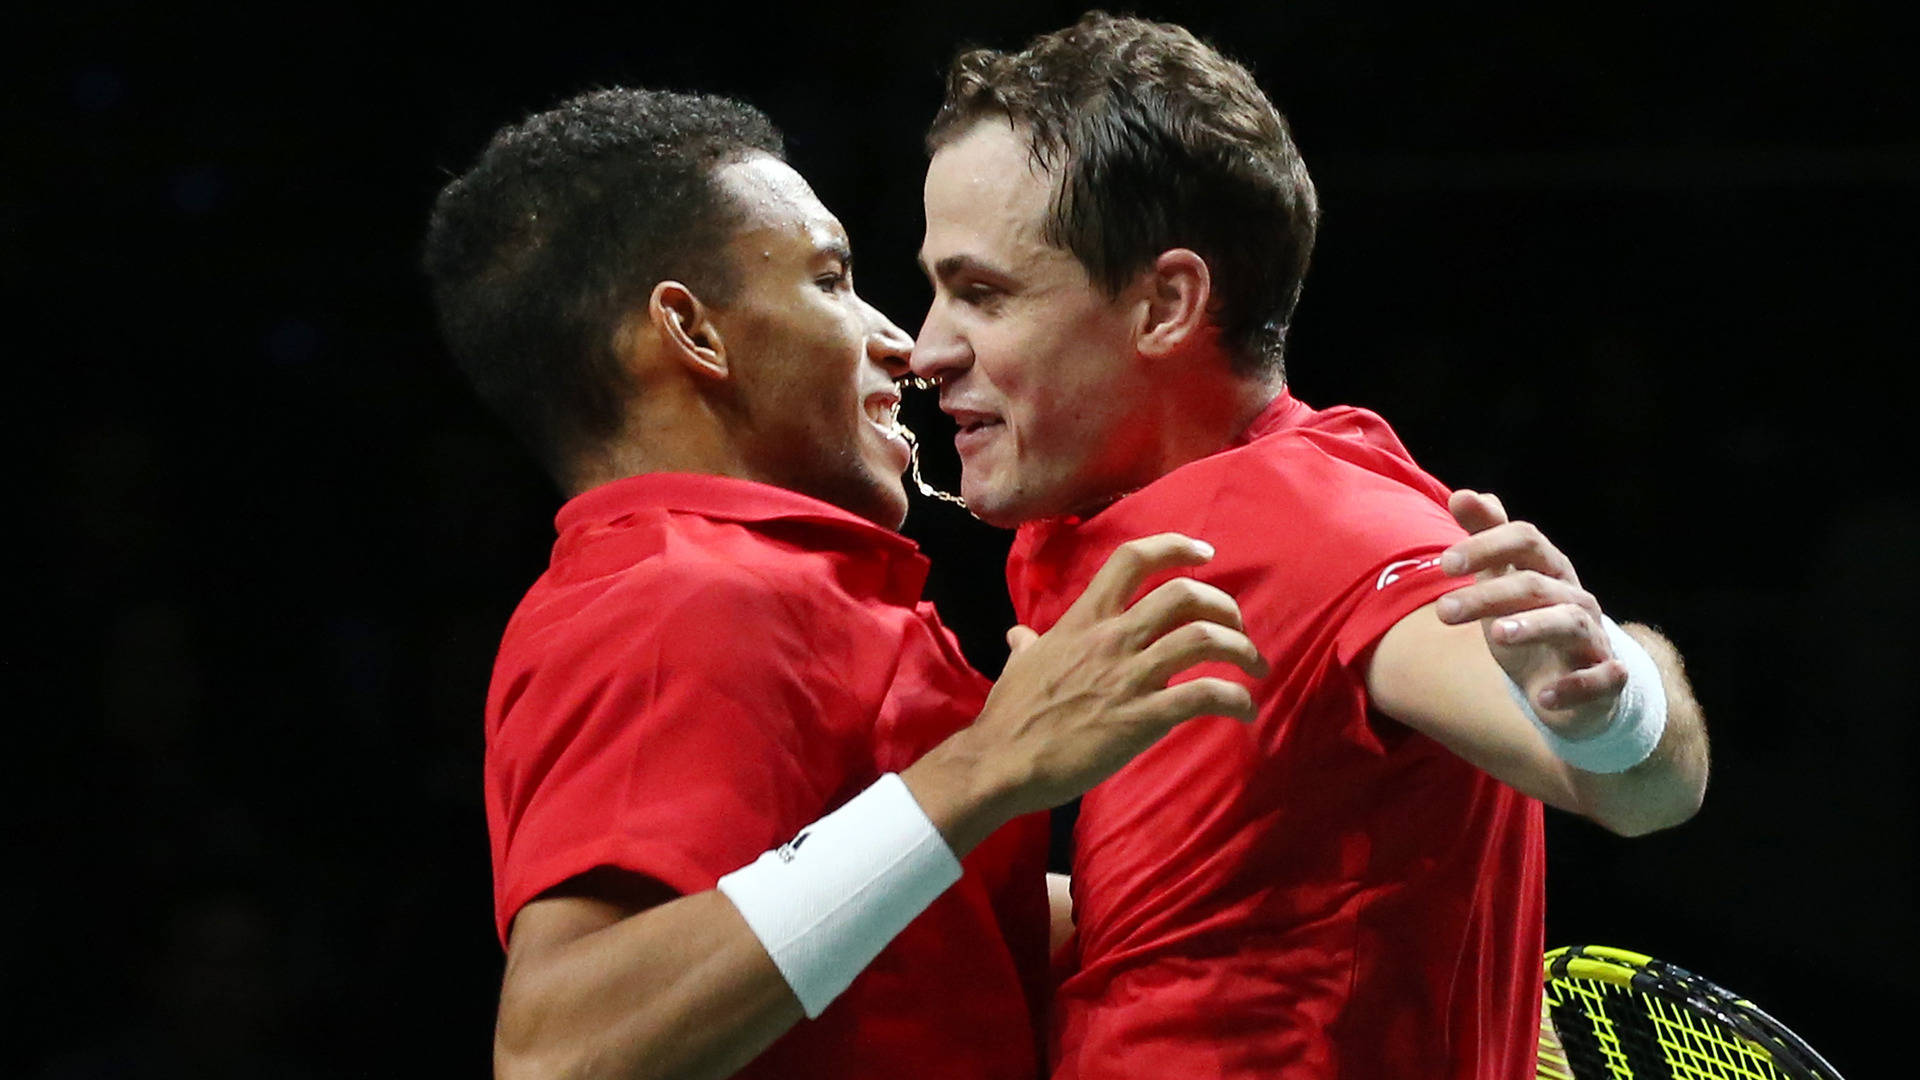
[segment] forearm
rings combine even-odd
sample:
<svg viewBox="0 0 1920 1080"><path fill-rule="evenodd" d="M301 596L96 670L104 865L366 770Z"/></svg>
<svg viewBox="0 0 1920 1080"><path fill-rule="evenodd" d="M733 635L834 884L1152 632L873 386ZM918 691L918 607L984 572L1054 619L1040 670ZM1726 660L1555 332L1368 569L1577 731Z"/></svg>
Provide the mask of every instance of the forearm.
<svg viewBox="0 0 1920 1080"><path fill-rule="evenodd" d="M1666 727L1656 748L1646 760L1620 774L1598 774L1568 769L1582 814L1621 835L1636 836L1677 825L1691 818L1701 805L1708 774L1708 743L1703 718L1676 649L1661 635L1647 626L1628 624L1621 627L1647 650L1659 668L1667 706Z"/></svg>
<svg viewBox="0 0 1920 1080"><path fill-rule="evenodd" d="M768 954L730 901L718 891L707 891L663 904L617 921L541 950L536 943L510 956L496 1032L495 1073L503 1080L538 1077L717 1078L732 1075L802 1018L802 1008ZM594 918L594 911L575 909L561 918Z"/></svg>
<svg viewBox="0 0 1920 1080"><path fill-rule="evenodd" d="M1564 810L1578 813L1622 835L1639 835L1681 823L1698 810L1708 769L1706 738L1700 712L1676 652L1660 635L1640 625L1626 628L1656 662L1667 705L1667 721L1659 743L1647 759L1621 773L1588 773L1562 760L1509 696L1509 682L1474 624L1444 626L1421 610L1401 620L1381 638L1367 671L1368 696L1379 711L1435 739L1456 754L1510 786Z"/></svg>

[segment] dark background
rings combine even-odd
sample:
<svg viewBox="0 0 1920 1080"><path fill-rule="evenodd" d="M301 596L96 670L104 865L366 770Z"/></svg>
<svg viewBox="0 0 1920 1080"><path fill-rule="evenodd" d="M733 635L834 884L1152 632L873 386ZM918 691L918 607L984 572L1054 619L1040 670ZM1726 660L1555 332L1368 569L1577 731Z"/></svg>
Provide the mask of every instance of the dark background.
<svg viewBox="0 0 1920 1080"><path fill-rule="evenodd" d="M932 9L631 5L591 18L536 4L511 14L354 16L333 8L220 14L165 5L64 3L14 26L0 219L6 292L19 303L8 368L19 568L4 676L17 876L4 896L10 1070L38 1076L485 1075L499 968L480 795L481 706L492 649L511 606L544 563L557 495L458 383L436 339L414 258L430 198L498 126L581 89L616 83L718 89L757 102L789 133L793 161L848 224L861 258L861 291L911 330L929 296L910 260L919 240L920 137L948 57L964 41L1010 47L1078 16L1078 6L1024 1ZM1359 4L1291 0L1242 10L1155 7L1247 59L1290 118L1321 190L1326 220L1292 344L1293 387L1311 404L1360 403L1387 415L1428 469L1452 484L1493 489L1559 541L1612 612L1661 624L1686 654L1714 732L1715 776L1705 810L1684 829L1629 843L1553 818L1549 940L1621 943L1691 966L1760 1000L1859 1077L1881 1030L1912 997L1902 974L1914 944L1916 496L1906 435L1920 154L1911 59L1889 15L1857 2L1663 6ZM934 595L982 667L995 669L1009 612L995 583L1006 537L921 500L907 528L935 557ZM938 448L949 428L922 402L908 416ZM953 483L950 449L928 471Z"/></svg>

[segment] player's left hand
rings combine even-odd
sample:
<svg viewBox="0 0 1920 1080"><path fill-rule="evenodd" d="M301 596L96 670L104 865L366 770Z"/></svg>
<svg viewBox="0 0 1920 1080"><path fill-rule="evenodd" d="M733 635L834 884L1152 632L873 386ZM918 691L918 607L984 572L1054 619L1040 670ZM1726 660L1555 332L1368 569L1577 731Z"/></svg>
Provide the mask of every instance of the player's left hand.
<svg viewBox="0 0 1920 1080"><path fill-rule="evenodd" d="M1472 535L1441 554L1441 571L1451 575L1474 574L1477 582L1442 597L1435 606L1442 622L1453 625L1479 620L1491 653L1510 678L1524 690L1544 724L1573 740L1597 733L1606 725L1628 677L1625 665L1613 656L1597 600L1582 587L1572 564L1532 523L1510 520L1498 497L1463 489L1452 493L1448 506L1456 521Z"/></svg>

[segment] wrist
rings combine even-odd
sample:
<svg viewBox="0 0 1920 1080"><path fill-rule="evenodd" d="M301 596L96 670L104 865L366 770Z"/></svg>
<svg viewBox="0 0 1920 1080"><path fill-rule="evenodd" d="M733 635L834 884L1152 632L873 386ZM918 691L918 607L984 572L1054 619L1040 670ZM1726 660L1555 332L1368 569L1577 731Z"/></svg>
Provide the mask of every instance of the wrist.
<svg viewBox="0 0 1920 1080"><path fill-rule="evenodd" d="M1624 772L1649 758L1659 745L1666 725L1666 695L1660 671L1644 647L1611 619L1602 617L1613 654L1627 667L1628 679L1602 723L1574 728L1546 724L1534 710L1525 690L1508 678L1509 691L1516 704L1538 730L1553 753L1563 761L1585 772L1608 774Z"/></svg>
<svg viewBox="0 0 1920 1080"><path fill-rule="evenodd" d="M962 866L898 775L887 774L840 808L808 825L787 843L719 880L718 890L731 901L780 972L809 1018L817 1017L901 930L962 876Z"/></svg>
<svg viewBox="0 0 1920 1080"><path fill-rule="evenodd" d="M982 745L974 727L958 731L899 774L924 812L956 855L963 857L1000 826L1023 812L1017 803L1021 787L1017 777L1011 776Z"/></svg>
<svg viewBox="0 0 1920 1080"><path fill-rule="evenodd" d="M1602 736L1616 725L1620 713L1621 699L1617 697L1603 707L1598 706L1568 709L1548 709L1540 711L1541 723L1569 742L1584 742Z"/></svg>

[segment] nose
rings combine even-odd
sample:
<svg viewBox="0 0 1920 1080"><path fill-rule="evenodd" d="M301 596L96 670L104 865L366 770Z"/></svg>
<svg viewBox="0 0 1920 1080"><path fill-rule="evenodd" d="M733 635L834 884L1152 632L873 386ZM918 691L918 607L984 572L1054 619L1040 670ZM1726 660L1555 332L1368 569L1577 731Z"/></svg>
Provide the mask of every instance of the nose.
<svg viewBox="0 0 1920 1080"><path fill-rule="evenodd" d="M972 354L968 344L943 315L940 299L936 296L922 325L919 336L914 340L909 368L916 377L935 380L949 380L963 372L972 364Z"/></svg>
<svg viewBox="0 0 1920 1080"><path fill-rule="evenodd" d="M898 326L876 309L868 305L871 314L872 324L867 339L868 357L886 371L890 377L897 378L907 373L909 357L913 347L913 340Z"/></svg>

